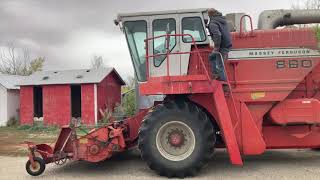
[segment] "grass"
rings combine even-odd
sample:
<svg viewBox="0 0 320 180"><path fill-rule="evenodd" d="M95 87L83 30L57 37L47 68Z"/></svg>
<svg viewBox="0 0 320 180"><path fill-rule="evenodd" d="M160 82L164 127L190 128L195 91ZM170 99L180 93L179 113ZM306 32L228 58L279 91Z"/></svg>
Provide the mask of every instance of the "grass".
<svg viewBox="0 0 320 180"><path fill-rule="evenodd" d="M23 142L25 141L29 141L37 143L46 143L50 144L54 142L55 141L57 137L59 132L59 128L55 127L45 127L41 125L37 125L33 126L27 126L5 127L0 127L0 156L23 156L27 155L27 150L25 146L23 146Z"/></svg>
<svg viewBox="0 0 320 180"><path fill-rule="evenodd" d="M318 24L316 27L315 25L315 30L316 36L318 40L318 46L320 49L320 27Z"/></svg>

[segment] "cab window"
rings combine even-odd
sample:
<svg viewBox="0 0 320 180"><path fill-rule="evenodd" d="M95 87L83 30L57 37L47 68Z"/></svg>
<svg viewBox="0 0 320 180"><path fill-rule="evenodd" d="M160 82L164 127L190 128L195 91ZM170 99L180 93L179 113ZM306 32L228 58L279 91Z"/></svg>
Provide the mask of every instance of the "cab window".
<svg viewBox="0 0 320 180"><path fill-rule="evenodd" d="M145 81L146 79L146 65L145 48L145 43L144 41L147 37L147 22L142 20L138 20L140 21L128 21L124 23L124 28L130 52L137 77L139 81Z"/></svg>
<svg viewBox="0 0 320 180"><path fill-rule="evenodd" d="M162 37L154 39L153 44L153 53L154 55L161 54L159 55L154 57L154 66L158 67L166 59L166 55L163 54L167 53L167 41L169 41L169 47L168 49L170 53L176 45L176 37L172 36L168 37ZM176 34L176 23L175 19L169 18L171 19L157 19L153 21L153 37L159 36L167 34Z"/></svg>
<svg viewBox="0 0 320 180"><path fill-rule="evenodd" d="M192 35L195 41L198 42L202 42L206 40L206 35L205 31L203 27L202 19L199 17L186 17L182 19L182 30L183 34L188 34ZM183 38L183 42L187 43L191 43L192 41L191 37L189 36L184 36Z"/></svg>

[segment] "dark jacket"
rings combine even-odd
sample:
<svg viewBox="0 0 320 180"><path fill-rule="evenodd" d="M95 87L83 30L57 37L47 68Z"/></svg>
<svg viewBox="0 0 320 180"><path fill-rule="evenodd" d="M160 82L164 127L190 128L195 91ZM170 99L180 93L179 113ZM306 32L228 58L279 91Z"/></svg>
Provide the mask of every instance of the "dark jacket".
<svg viewBox="0 0 320 180"><path fill-rule="evenodd" d="M232 46L232 41L231 36L226 19L225 18L221 13L219 13L215 16L210 17L210 21L208 27L210 35L215 45L215 48L219 49L219 51L229 52Z"/></svg>

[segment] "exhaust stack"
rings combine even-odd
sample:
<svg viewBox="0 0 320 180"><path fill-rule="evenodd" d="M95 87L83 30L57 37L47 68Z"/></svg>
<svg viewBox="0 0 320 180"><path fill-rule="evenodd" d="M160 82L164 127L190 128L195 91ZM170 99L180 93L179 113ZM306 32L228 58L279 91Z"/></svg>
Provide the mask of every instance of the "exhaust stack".
<svg viewBox="0 0 320 180"><path fill-rule="evenodd" d="M269 29L274 29L280 26L292 25L297 24L307 24L320 23L320 10L266 10L261 13L259 17L258 28L259 29L264 29L262 30Z"/></svg>

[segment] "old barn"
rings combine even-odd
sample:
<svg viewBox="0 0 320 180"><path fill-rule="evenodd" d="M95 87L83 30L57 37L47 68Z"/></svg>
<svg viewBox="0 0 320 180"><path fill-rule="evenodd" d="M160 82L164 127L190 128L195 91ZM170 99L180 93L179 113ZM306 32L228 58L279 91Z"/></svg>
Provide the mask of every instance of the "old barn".
<svg viewBox="0 0 320 180"><path fill-rule="evenodd" d="M19 119L19 87L15 85L17 84L21 81L22 77L22 76L0 74L0 126L5 126L10 118Z"/></svg>
<svg viewBox="0 0 320 180"><path fill-rule="evenodd" d="M33 124L35 120L41 120L46 125L68 125L73 117L74 118L80 119L82 124L92 125L98 123L98 121L101 117L99 111L107 108L112 109L116 106L116 104L121 102L121 86L126 84L114 68L99 68L97 69L76 70L54 71L46 71L38 72L30 76L20 83L20 120L21 124Z"/></svg>

